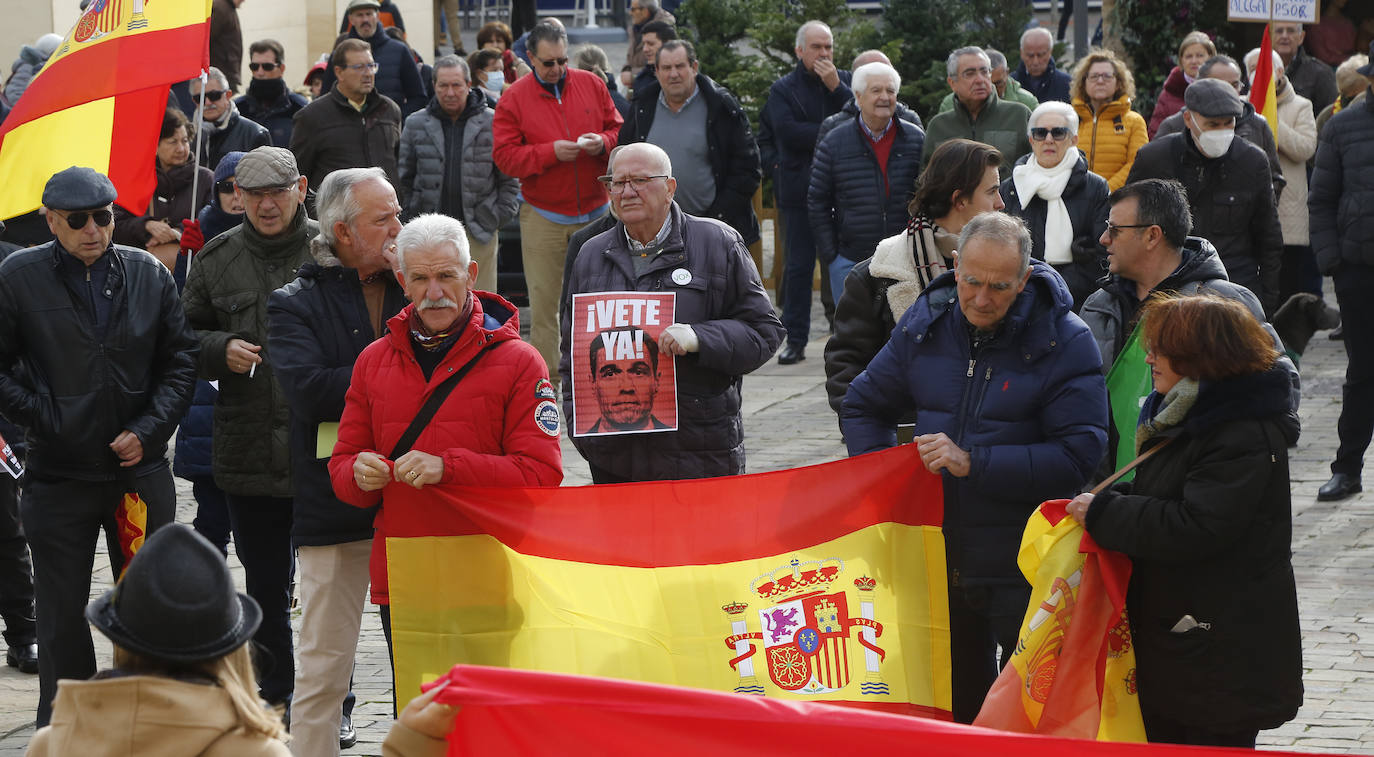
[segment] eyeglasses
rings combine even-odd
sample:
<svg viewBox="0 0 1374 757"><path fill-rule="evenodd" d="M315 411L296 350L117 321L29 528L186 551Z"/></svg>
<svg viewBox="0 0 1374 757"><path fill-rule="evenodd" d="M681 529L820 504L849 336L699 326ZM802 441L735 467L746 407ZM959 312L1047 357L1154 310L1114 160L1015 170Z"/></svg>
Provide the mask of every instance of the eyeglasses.
<svg viewBox="0 0 1374 757"><path fill-rule="evenodd" d="M1114 224L1110 221L1107 221L1107 233L1110 239L1115 239L1123 229L1135 229L1150 228L1156 224L1141 224L1119 225Z"/></svg>
<svg viewBox="0 0 1374 757"><path fill-rule="evenodd" d="M534 60L540 65L545 68L552 68L556 66L565 66L569 63L569 58L565 57L547 60L535 58Z"/></svg>
<svg viewBox="0 0 1374 757"><path fill-rule="evenodd" d="M93 219L98 227L108 227L113 221L113 213L109 208L92 211L82 211L70 212L65 214L59 211L53 210L56 214L65 219L69 227L74 230L82 230L86 225L88 220Z"/></svg>
<svg viewBox="0 0 1374 757"><path fill-rule="evenodd" d="M360 73L365 72L370 72L375 73L379 68L379 64L375 62L369 62L367 63L361 63L345 66L344 68Z"/></svg>
<svg viewBox="0 0 1374 757"><path fill-rule="evenodd" d="M226 95L228 94L227 90L207 90L198 95L193 96L198 100L205 100L211 102L217 102Z"/></svg>
<svg viewBox="0 0 1374 757"><path fill-rule="evenodd" d="M1057 142L1066 140L1070 135L1069 127L1055 127L1051 128L1041 127L1034 127L1030 129L1030 136L1033 141L1044 141L1048 136Z"/></svg>
<svg viewBox="0 0 1374 757"><path fill-rule="evenodd" d="M283 198L285 194L295 187L295 184L281 187L269 187L263 188L243 189L244 194L256 200L270 199L277 200Z"/></svg>
<svg viewBox="0 0 1374 757"><path fill-rule="evenodd" d="M1104 82L1108 81L1112 81L1116 79L1116 75L1110 71L1106 73L1096 73L1088 74L1086 78L1091 81L1100 81Z"/></svg>
<svg viewBox="0 0 1374 757"><path fill-rule="evenodd" d="M249 64L250 71L255 72L261 70L267 72L272 72L277 68L279 64L274 62L253 62Z"/></svg>
<svg viewBox="0 0 1374 757"><path fill-rule="evenodd" d="M636 191L642 190L652 181L656 179L666 179L671 177L667 175L656 175L644 177L633 177L621 180L616 180L609 176L604 176L598 177L598 180L605 185L609 193L613 195L618 195L624 192L627 185L632 185Z"/></svg>
<svg viewBox="0 0 1374 757"><path fill-rule="evenodd" d="M961 79L968 80L972 80L979 77L990 77L991 69L986 67L974 68L966 69L958 73Z"/></svg>

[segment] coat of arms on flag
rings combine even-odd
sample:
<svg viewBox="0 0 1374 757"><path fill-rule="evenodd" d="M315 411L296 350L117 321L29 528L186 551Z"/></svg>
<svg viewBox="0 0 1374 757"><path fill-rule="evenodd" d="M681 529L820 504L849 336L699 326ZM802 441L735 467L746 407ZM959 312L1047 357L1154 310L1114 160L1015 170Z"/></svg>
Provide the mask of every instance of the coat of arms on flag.
<svg viewBox="0 0 1374 757"><path fill-rule="evenodd" d="M129 19L127 29L132 30L145 28L148 23L143 13L145 0L94 0L79 19L71 39L79 43L94 41L118 29L124 22L124 12L132 7L132 13Z"/></svg>

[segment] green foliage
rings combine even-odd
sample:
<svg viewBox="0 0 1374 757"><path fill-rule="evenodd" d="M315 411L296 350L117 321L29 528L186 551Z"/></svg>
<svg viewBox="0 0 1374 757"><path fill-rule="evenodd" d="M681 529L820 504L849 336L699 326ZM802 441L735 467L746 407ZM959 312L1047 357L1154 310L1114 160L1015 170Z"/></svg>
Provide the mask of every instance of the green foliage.
<svg viewBox="0 0 1374 757"><path fill-rule="evenodd" d="M1008 57L1010 66L1016 66L1020 35L1031 17L1031 10L1023 0L884 0L885 38L900 51L892 60L903 78L903 100L927 121L937 113L939 103L949 91L946 76L945 60L952 50L969 45L997 48Z"/></svg>
<svg viewBox="0 0 1374 757"><path fill-rule="evenodd" d="M1190 31L1201 30L1213 38L1220 53L1233 54L1232 45L1227 39L1232 33L1232 27L1226 20L1226 3L1213 0L1116 0L1115 18L1109 20L1120 33L1123 46L1131 64L1138 94L1132 108L1144 114L1150 113L1165 80L1176 62L1178 42Z"/></svg>

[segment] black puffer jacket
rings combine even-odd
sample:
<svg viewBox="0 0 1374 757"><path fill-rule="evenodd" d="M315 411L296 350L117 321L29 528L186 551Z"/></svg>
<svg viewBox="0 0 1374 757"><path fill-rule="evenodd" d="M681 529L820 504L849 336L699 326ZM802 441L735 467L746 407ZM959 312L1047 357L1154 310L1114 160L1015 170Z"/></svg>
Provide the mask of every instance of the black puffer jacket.
<svg viewBox="0 0 1374 757"><path fill-rule="evenodd" d="M1203 385L1186 421L1146 442L1148 447L1169 435L1175 440L1139 468L1133 485L1098 495L1087 512L1086 528L1100 546L1128 554L1134 563L1126 601L1136 653L1140 704L1147 726L1152 717L1221 732L1274 728L1295 716L1303 696L1301 647L1294 577L1291 562L1291 512L1287 447L1298 437L1289 412L1288 379L1283 368L1276 366L1269 371ZM1170 631L1187 614L1202 626L1180 633Z"/></svg>
<svg viewBox="0 0 1374 757"><path fill-rule="evenodd" d="M1105 230L1109 211L1107 199L1110 191L1106 180L1089 170L1085 159L1080 152L1061 197L1066 206L1073 230L1071 247L1073 262L1056 268L1068 284L1074 303L1074 311L1078 312L1087 298L1097 289L1096 281L1105 273L1106 251L1098 241ZM1045 260L1044 237L1048 204L1038 196L1026 200L1018 195L1013 177L1000 184L1000 192L1005 205L1004 213L1021 217L1031 230L1032 256L1039 260ZM1018 166L1034 159L1033 153L1017 160Z"/></svg>
<svg viewBox="0 0 1374 757"><path fill-rule="evenodd" d="M298 546L323 546L372 538L376 507L358 508L340 501L333 494L328 469L329 453L317 456L317 435L321 423L337 423L341 417L356 358L375 338L356 269L346 268L319 238L311 242L312 261L300 266L297 278L269 295L267 307L269 347L275 356L276 375L290 406L290 442L295 491L293 499L292 542ZM381 315L384 323L406 306L405 295L394 276L383 276L386 289Z"/></svg>
<svg viewBox="0 0 1374 757"><path fill-rule="evenodd" d="M361 113L352 106L344 95L334 88L294 115L294 126L290 148L296 158L300 172L308 178L308 186L312 191L318 188L325 177L334 170L359 167L381 167L394 187L400 187L398 160L402 121L401 111L396 103L374 91L368 94Z"/></svg>
<svg viewBox="0 0 1374 757"><path fill-rule="evenodd" d="M671 204L671 229L660 253L640 276L635 274L622 223L588 241L575 260L562 313L562 346L560 370L565 418L572 418L571 307L573 293L632 291L675 291L674 321L691 325L699 341L699 351L675 358L679 430L660 433L578 437L573 440L580 453L593 464L617 476L639 481L698 478L745 473L742 421L740 413L742 377L769 361L785 334L739 234L721 222L689 216ZM677 284L675 270L687 270L688 282Z"/></svg>
<svg viewBox="0 0 1374 757"><path fill-rule="evenodd" d="M1244 139L1261 148L1269 159L1271 176L1273 180L1276 199L1287 184L1279 160L1274 133L1263 116L1257 114L1252 104L1243 100L1244 113L1236 119L1236 136ZM1183 119L1183 112L1174 114L1163 120L1152 138L1159 139L1170 134L1181 133L1187 129Z"/></svg>
<svg viewBox="0 0 1374 757"><path fill-rule="evenodd" d="M924 133L918 126L896 118L888 128L897 128L887 161L886 176L878 163L873 144L856 118L833 129L816 148L807 196L808 208L818 258L826 264L840 255L854 262L871 257L878 242L903 230L910 219L907 209L920 171Z"/></svg>
<svg viewBox="0 0 1374 757"><path fill-rule="evenodd" d="M1374 266L1374 195L1374 91L1368 91L1359 104L1342 110L1330 119L1322 131L1309 187L1308 201L1311 245L1323 274L1334 273L1344 262Z"/></svg>
<svg viewBox="0 0 1374 757"><path fill-rule="evenodd" d="M849 71L838 70L840 84L833 91L827 90L822 81L799 62L795 68L772 85L760 116L760 142L764 141L765 124L772 145L776 148L777 171L774 177L778 204L785 207L801 208L806 206L812 161L821 124L828 117L838 112L848 102L854 99L849 86L851 75Z"/></svg>
<svg viewBox="0 0 1374 757"><path fill-rule="evenodd" d="M1139 149L1127 183L1149 178L1176 179L1185 187L1193 217L1192 234L1209 240L1216 248L1230 280L1255 292L1268 315L1277 309L1283 244L1268 159L1261 149L1243 139L1233 139L1227 154L1214 160L1206 157L1196 148L1190 133L1184 132L1152 141Z"/></svg>
<svg viewBox="0 0 1374 757"><path fill-rule="evenodd" d="M93 314L60 274L63 252L56 241L8 255L0 265L0 414L27 431L28 471L34 475L106 482L128 474L108 445L124 430L132 431L143 445L143 459L134 469L135 476L166 465L166 443L189 405L195 377L197 342L187 323L171 274L147 252L114 245L105 254L111 258L105 294L111 302L105 337L97 340L90 325Z"/></svg>
<svg viewBox="0 0 1374 757"><path fill-rule="evenodd" d="M752 198L761 181L759 151L746 114L734 97L704 74L697 74L696 87L707 108L706 134L707 146L716 192L714 202L704 215L724 222L740 233L746 245L755 243L760 237L760 225L753 211ZM619 145L646 141L654 119L662 86L654 80L634 102L619 135Z"/></svg>

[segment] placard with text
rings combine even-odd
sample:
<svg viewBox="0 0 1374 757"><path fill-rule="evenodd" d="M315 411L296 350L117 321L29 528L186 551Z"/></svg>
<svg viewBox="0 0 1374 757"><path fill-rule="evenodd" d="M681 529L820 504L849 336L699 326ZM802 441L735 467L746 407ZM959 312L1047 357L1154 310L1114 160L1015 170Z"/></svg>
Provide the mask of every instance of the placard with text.
<svg viewBox="0 0 1374 757"><path fill-rule="evenodd" d="M670 431L678 429L675 356L659 349L659 339L665 328L674 322L675 293L606 292L573 295L571 369L573 401L573 437Z"/></svg>

